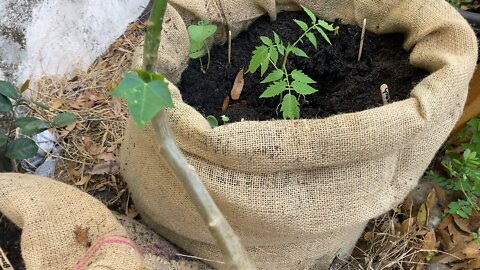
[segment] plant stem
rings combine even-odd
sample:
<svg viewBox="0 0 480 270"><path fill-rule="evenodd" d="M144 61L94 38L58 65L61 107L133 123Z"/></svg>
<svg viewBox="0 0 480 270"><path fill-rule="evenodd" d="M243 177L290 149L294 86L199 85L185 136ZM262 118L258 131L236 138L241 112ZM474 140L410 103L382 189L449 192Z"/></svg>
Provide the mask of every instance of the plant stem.
<svg viewBox="0 0 480 270"><path fill-rule="evenodd" d="M253 263L248 256L247 252L211 197L195 170L193 166L189 165L181 150L176 145L173 134L170 127L168 116L163 108L154 118L152 122L155 131L159 139L159 149L161 154L177 179L181 181L212 235L217 242L218 246L225 258L227 269L250 270L256 269ZM148 71L154 71L160 40L163 18L165 12L167 0L154 0L152 11L147 24L149 28L147 32L144 49L144 69Z"/></svg>

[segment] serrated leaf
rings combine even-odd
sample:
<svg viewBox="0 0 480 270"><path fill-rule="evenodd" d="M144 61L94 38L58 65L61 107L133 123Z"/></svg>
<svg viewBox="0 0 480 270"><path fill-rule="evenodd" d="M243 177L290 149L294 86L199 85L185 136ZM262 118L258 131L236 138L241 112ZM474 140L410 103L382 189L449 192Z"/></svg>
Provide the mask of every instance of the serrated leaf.
<svg viewBox="0 0 480 270"><path fill-rule="evenodd" d="M309 40L316 49L318 45L317 43L317 40L315 36L312 32L308 32L307 34L306 32L306 35Z"/></svg>
<svg viewBox="0 0 480 270"><path fill-rule="evenodd" d="M279 82L274 82L274 83L269 85L265 91L260 95L260 98L269 98L278 95L284 91L287 86L286 82L282 81L277 81Z"/></svg>
<svg viewBox="0 0 480 270"><path fill-rule="evenodd" d="M294 22L298 25L299 25L302 30L307 31L308 27L308 26L305 22L295 19L294 18Z"/></svg>
<svg viewBox="0 0 480 270"><path fill-rule="evenodd" d="M286 94L283 98L280 111L281 111L284 119L298 119L300 115L300 111L299 107L300 105L297 100L296 97L291 94Z"/></svg>
<svg viewBox="0 0 480 270"><path fill-rule="evenodd" d="M329 38L326 34L320 27L316 26L315 27L316 29L329 44L331 45L331 42Z"/></svg>
<svg viewBox="0 0 480 270"><path fill-rule="evenodd" d="M267 46L261 45L263 46L257 46L255 50L252 52L252 56L251 60L249 64L248 72L253 73L258 69L266 57L268 60L268 53L269 50Z"/></svg>
<svg viewBox="0 0 480 270"><path fill-rule="evenodd" d="M280 44L276 47L278 48L278 52L283 56L285 53L285 46L282 44Z"/></svg>
<svg viewBox="0 0 480 270"><path fill-rule="evenodd" d="M301 49L296 47L293 47L291 51L293 51L291 52L298 56L308 58L307 54Z"/></svg>
<svg viewBox="0 0 480 270"><path fill-rule="evenodd" d="M13 122L13 126L16 127L20 128L22 132L22 134L29 136L39 133L49 128L50 128L50 124L47 122L43 120L39 119L35 117L22 117L17 119Z"/></svg>
<svg viewBox="0 0 480 270"><path fill-rule="evenodd" d="M269 57L270 57L268 53L267 58L264 59L261 64L261 76L265 75L264 74L267 70L270 62L268 61L270 60Z"/></svg>
<svg viewBox="0 0 480 270"><path fill-rule="evenodd" d="M26 138L21 138L13 141L7 144L7 150L5 154L5 156L11 159L21 160L33 157L37 153L38 149L38 147L33 140Z"/></svg>
<svg viewBox="0 0 480 270"><path fill-rule="evenodd" d="M69 125L77 121L77 117L73 114L69 112L62 112L54 117L52 121L52 124L55 126L60 127L64 127Z"/></svg>
<svg viewBox="0 0 480 270"><path fill-rule="evenodd" d="M329 31L334 31L334 28L332 24L330 24L323 20L319 19L318 18L317 24L319 25L325 29Z"/></svg>
<svg viewBox="0 0 480 270"><path fill-rule="evenodd" d="M316 81L315 81L309 77L309 76L305 74L300 70L295 69L295 70L292 71L290 75L291 75L294 80L304 83L308 84L312 83L316 83Z"/></svg>
<svg viewBox="0 0 480 270"><path fill-rule="evenodd" d="M214 116L210 115L206 117L206 118L208 122L212 129L213 128L218 127L218 121Z"/></svg>
<svg viewBox="0 0 480 270"><path fill-rule="evenodd" d="M281 42L281 40L278 34L274 31L273 30L274 40L277 45L279 45Z"/></svg>
<svg viewBox="0 0 480 270"><path fill-rule="evenodd" d="M309 9L302 5L302 7L304 11L310 18L313 24L316 22L316 17L313 12Z"/></svg>
<svg viewBox="0 0 480 270"><path fill-rule="evenodd" d="M0 80L0 94L4 95L6 97L13 99L17 99L19 96L15 86L9 82Z"/></svg>
<svg viewBox="0 0 480 270"><path fill-rule="evenodd" d="M265 36L260 36L260 40L266 45L270 47L271 46L273 46L273 41L269 38Z"/></svg>
<svg viewBox="0 0 480 270"><path fill-rule="evenodd" d="M272 63L276 64L278 60L278 53L276 47L272 47L269 49L270 59L274 62Z"/></svg>
<svg viewBox="0 0 480 270"><path fill-rule="evenodd" d="M269 74L267 76L261 83L266 83L279 80L283 77L284 73L283 70L279 69L278 69L276 70L275 70Z"/></svg>
<svg viewBox="0 0 480 270"><path fill-rule="evenodd" d="M0 94L0 112L8 112L13 110L13 107L11 101L6 97L2 94Z"/></svg>
<svg viewBox="0 0 480 270"><path fill-rule="evenodd" d="M8 136L4 134L2 134L0 132L0 147L5 145L8 141Z"/></svg>
<svg viewBox="0 0 480 270"><path fill-rule="evenodd" d="M148 83L144 82L138 75L131 73L127 73L119 84L110 95L114 96L118 96L126 99L128 103L128 109L133 119L139 128L143 128L147 122L148 122L163 108L172 108L174 106L167 84L163 81L156 80Z"/></svg>
<svg viewBox="0 0 480 270"><path fill-rule="evenodd" d="M298 93L304 95L306 95L314 93L318 91L318 90L312 87L307 84L297 81L293 81L291 84L292 88Z"/></svg>

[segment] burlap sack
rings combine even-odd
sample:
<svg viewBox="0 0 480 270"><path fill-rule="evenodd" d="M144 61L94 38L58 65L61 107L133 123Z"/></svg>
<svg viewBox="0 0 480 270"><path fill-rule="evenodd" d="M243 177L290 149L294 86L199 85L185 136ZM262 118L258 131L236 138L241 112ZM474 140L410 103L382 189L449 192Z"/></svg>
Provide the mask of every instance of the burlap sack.
<svg viewBox="0 0 480 270"><path fill-rule="evenodd" d="M51 179L30 175L1 173L0 178L0 212L22 229L21 244L22 256L28 270L62 270L66 269L77 270L91 269L134 270L144 270L143 258L137 246L127 238L127 234L122 226L104 205L87 194L67 185Z"/></svg>
<svg viewBox="0 0 480 270"><path fill-rule="evenodd" d="M358 24L367 17L367 30L378 33L401 32L405 34L404 48L411 51L409 63L432 73L412 89L410 98L384 106L360 112L333 116L325 119L300 120L250 121L228 124L212 130L202 115L183 102L177 88L171 84L170 88L175 100L176 108L168 111L177 142L206 185L214 199L261 269L326 269L336 253L344 255L349 253L368 220L386 212L400 202L415 185L461 114L477 56L476 41L472 30L459 14L443 0L352 0L348 1L328 0L279 1L265 0L232 0L212 1L172 0L168 9L160 52L159 68L171 81L177 81L188 60L188 40L186 25L191 18L209 18L225 26L219 28L220 41L224 36L226 26L237 32L266 11L271 17L282 9L301 4L313 10L319 17L329 20L339 17L345 22ZM151 126L142 131L130 122L127 128L121 155L121 165L137 208L148 225L183 248L197 256L212 260L222 260L222 256L179 181L173 177L157 151L158 146Z"/></svg>

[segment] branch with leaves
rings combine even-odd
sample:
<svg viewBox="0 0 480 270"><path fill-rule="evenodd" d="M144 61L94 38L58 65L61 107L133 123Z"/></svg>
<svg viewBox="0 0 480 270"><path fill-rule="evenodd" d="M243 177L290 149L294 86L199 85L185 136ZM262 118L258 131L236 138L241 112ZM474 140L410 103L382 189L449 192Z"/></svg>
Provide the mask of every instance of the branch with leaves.
<svg viewBox="0 0 480 270"><path fill-rule="evenodd" d="M257 47L252 53L252 57L247 71L254 74L260 67L260 73L262 78L270 66L273 70L264 79L261 83L269 83L269 85L259 98L269 98L279 96L281 100L280 109L284 119L298 119L300 115L300 104L296 95L301 96L312 94L318 91L309 84L317 83L301 70L296 69L291 71L287 70L287 61L291 53L297 56L308 58L308 55L301 49L297 45L307 39L317 48L318 42L314 32L318 32L330 45L331 43L323 29L330 31L336 30L333 26L320 19L317 19L313 12L303 6L302 7L311 20L311 25L296 19L293 21L304 31L300 37L292 44L288 43L286 47L277 33L273 31L273 40L265 36L259 37L263 44ZM277 66L280 54L283 58L282 64Z"/></svg>

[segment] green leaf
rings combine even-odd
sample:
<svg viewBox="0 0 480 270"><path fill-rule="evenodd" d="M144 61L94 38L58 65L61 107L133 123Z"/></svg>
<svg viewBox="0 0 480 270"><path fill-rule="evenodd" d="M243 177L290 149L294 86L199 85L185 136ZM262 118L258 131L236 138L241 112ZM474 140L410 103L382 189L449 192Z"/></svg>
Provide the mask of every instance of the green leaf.
<svg viewBox="0 0 480 270"><path fill-rule="evenodd" d="M252 52L252 56L251 60L249 64L248 72L253 73L257 70L265 59L268 59L269 50L267 46L261 45L263 46L257 46L255 50Z"/></svg>
<svg viewBox="0 0 480 270"><path fill-rule="evenodd" d="M297 100L296 97L289 93L284 96L281 105L281 107L280 111L282 112L284 120L285 119L298 119L300 115L300 109L299 107L300 105Z"/></svg>
<svg viewBox="0 0 480 270"><path fill-rule="evenodd" d="M5 145L8 141L8 136L4 134L2 134L0 132L0 147Z"/></svg>
<svg viewBox="0 0 480 270"><path fill-rule="evenodd" d="M147 122L148 122L163 108L172 108L174 106L167 84L163 81L157 80L147 83L141 79L138 75L131 73L127 73L119 84L110 95L117 96L125 98L128 103L128 109L133 119L139 128L143 128Z"/></svg>
<svg viewBox="0 0 480 270"><path fill-rule="evenodd" d="M272 63L276 64L278 60L278 53L276 47L272 47L269 49L270 59L274 62Z"/></svg>
<svg viewBox="0 0 480 270"><path fill-rule="evenodd" d="M304 12L308 13L307 14L310 18L313 24L315 24L316 20L316 17L313 12L309 9L302 5L301 7L303 8Z"/></svg>
<svg viewBox="0 0 480 270"><path fill-rule="evenodd" d="M275 70L269 74L267 76L261 83L266 83L274 81L276 81L282 78L284 74L283 70L279 69Z"/></svg>
<svg viewBox="0 0 480 270"><path fill-rule="evenodd" d="M187 29L188 34L191 41L197 42L201 42L202 43L216 32L218 26L210 24L206 24L208 25L190 25Z"/></svg>
<svg viewBox="0 0 480 270"><path fill-rule="evenodd" d="M218 127L218 121L214 116L210 115L206 117L206 118L208 122L212 129L213 128Z"/></svg>
<svg viewBox="0 0 480 270"><path fill-rule="evenodd" d="M274 40L277 45L281 44L281 40L278 34L274 31L273 30Z"/></svg>
<svg viewBox="0 0 480 270"><path fill-rule="evenodd" d="M260 36L260 40L266 45L269 46L273 46L273 41L269 38L265 36Z"/></svg>
<svg viewBox="0 0 480 270"><path fill-rule="evenodd" d="M332 24L330 24L323 20L319 19L318 18L317 24L324 28L325 29L329 31L333 31L335 30Z"/></svg>
<svg viewBox="0 0 480 270"><path fill-rule="evenodd" d="M77 121L77 117L73 114L69 112L62 112L54 117L52 121L52 124L55 126L60 127L64 127L69 125Z"/></svg>
<svg viewBox="0 0 480 270"><path fill-rule="evenodd" d="M278 95L284 91L287 86L286 82L282 81L277 81L279 82L274 82L274 83L269 85L265 91L260 95L260 98L269 98Z"/></svg>
<svg viewBox="0 0 480 270"><path fill-rule="evenodd" d="M298 25L299 25L302 30L306 31L308 30L308 26L305 22L295 19L294 18L294 22Z"/></svg>
<svg viewBox="0 0 480 270"><path fill-rule="evenodd" d="M207 53L206 49L203 49L202 47L202 49L189 53L189 57L193 59L195 59L199 58L203 56Z"/></svg>
<svg viewBox="0 0 480 270"><path fill-rule="evenodd" d="M313 45L316 49L318 45L317 43L317 40L315 36L312 32L308 32L307 34L306 32L306 35L309 40Z"/></svg>
<svg viewBox="0 0 480 270"><path fill-rule="evenodd" d="M33 140L26 138L21 138L13 141L7 144L7 150L5 154L5 156L11 159L14 159L21 160L33 157L37 153L38 149L38 147Z"/></svg>
<svg viewBox="0 0 480 270"><path fill-rule="evenodd" d="M276 47L278 48L278 52L283 56L285 53L285 46L282 44L280 44Z"/></svg>
<svg viewBox="0 0 480 270"><path fill-rule="evenodd" d="M164 80L164 76L160 74L154 72L150 72L142 69L136 69L138 70L133 70L142 80L148 83L154 80L159 80L163 81Z"/></svg>
<svg viewBox="0 0 480 270"><path fill-rule="evenodd" d="M270 58L269 57L269 53L266 58L262 61L261 66L261 76L265 75L263 74L267 71L270 61L269 63Z"/></svg>
<svg viewBox="0 0 480 270"><path fill-rule="evenodd" d="M34 117L22 117L17 119L13 122L13 126L16 127L20 128L22 132L22 134L29 136L39 133L49 128L50 128L50 124L47 122L41 119Z"/></svg>
<svg viewBox="0 0 480 270"><path fill-rule="evenodd" d="M29 88L30 80L26 80L22 85L20 89L20 93L22 93L28 89Z"/></svg>
<svg viewBox="0 0 480 270"><path fill-rule="evenodd" d="M308 57L305 52L301 49L296 47L293 47L291 51L293 51L291 52L298 56L308 58Z"/></svg>
<svg viewBox="0 0 480 270"><path fill-rule="evenodd" d="M326 34L320 27L316 26L315 27L316 29L329 44L331 45L331 42L329 38Z"/></svg>
<svg viewBox="0 0 480 270"><path fill-rule="evenodd" d="M316 81L315 81L309 77L309 76L305 74L300 70L295 69L295 70L292 71L290 75L291 75L294 80L304 83L308 84L312 83L316 83Z"/></svg>
<svg viewBox="0 0 480 270"><path fill-rule="evenodd" d="M293 81L291 84L292 88L298 93L304 95L306 95L314 93L318 91L318 90L312 87L307 84L297 81Z"/></svg>
<svg viewBox="0 0 480 270"><path fill-rule="evenodd" d="M0 94L0 112L8 112L13 110L13 107L11 101L6 97L2 94Z"/></svg>
<svg viewBox="0 0 480 270"><path fill-rule="evenodd" d="M4 95L6 97L13 99L17 99L19 96L15 86L9 82L0 80L0 94Z"/></svg>

